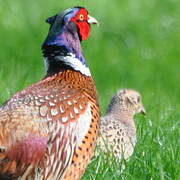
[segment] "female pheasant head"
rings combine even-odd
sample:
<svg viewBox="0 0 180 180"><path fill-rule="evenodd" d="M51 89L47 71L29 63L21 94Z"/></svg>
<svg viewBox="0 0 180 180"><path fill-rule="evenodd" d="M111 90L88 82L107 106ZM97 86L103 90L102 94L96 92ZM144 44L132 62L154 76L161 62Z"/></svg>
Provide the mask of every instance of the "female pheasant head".
<svg viewBox="0 0 180 180"><path fill-rule="evenodd" d="M110 113L114 112L115 113L122 112L120 113L125 112L129 114L127 115L131 115L134 116L134 115L139 113L146 114L146 112L142 102L142 98L139 92L136 91L132 89L121 89L123 90L119 90L116 95L112 98L111 103L109 105L107 112Z"/></svg>
<svg viewBox="0 0 180 180"><path fill-rule="evenodd" d="M91 24L98 24L97 20L89 15L87 10L82 7L76 7L65 10L61 13L51 17L45 21L50 24L50 27L48 35L45 41L42 46L43 54L44 54L47 71L49 73L56 73L67 68L76 70L87 76L90 76L90 72L85 59L82 52L81 45L81 40L85 40L89 37L91 29Z"/></svg>

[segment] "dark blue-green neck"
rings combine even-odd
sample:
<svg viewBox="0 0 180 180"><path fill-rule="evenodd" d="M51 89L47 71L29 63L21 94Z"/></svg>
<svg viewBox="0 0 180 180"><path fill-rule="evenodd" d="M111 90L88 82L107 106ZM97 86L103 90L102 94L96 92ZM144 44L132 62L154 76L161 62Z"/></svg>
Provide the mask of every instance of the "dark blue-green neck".
<svg viewBox="0 0 180 180"><path fill-rule="evenodd" d="M50 32L42 46L42 49L48 73L56 73L64 69L79 69L75 67L77 63L77 67L78 65L82 64L82 67L88 68L88 66L82 52L81 44L78 33L78 29L74 23L69 23L68 25L64 25L59 31L52 33ZM76 59L76 63L75 65L75 61Z"/></svg>

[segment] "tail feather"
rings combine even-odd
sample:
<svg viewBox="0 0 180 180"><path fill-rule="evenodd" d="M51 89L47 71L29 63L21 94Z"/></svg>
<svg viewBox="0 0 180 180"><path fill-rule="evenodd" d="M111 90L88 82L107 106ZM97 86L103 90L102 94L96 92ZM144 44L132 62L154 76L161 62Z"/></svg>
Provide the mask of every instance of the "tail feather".
<svg viewBox="0 0 180 180"><path fill-rule="evenodd" d="M7 173L8 174L6 174L1 175L0 173L0 179L3 180L13 180L13 179L12 175Z"/></svg>
<svg viewBox="0 0 180 180"><path fill-rule="evenodd" d="M11 161L8 159L7 158L5 152L4 153L0 152L0 180L13 180L17 178L15 178L15 174L17 171L17 165L15 161Z"/></svg>

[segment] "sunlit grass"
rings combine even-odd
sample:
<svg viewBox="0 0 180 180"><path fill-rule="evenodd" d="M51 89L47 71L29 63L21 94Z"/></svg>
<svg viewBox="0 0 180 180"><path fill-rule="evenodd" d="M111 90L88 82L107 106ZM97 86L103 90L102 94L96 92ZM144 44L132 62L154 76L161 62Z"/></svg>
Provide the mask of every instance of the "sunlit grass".
<svg viewBox="0 0 180 180"><path fill-rule="evenodd" d="M100 23L100 27L92 27L92 34L88 41L82 43L85 53L99 92L102 111L104 113L109 100L114 93L120 88L134 88L141 92L145 106L147 110L147 115L145 118L141 116L136 117L138 129L138 142L133 155L128 162L117 163L113 157L102 153L97 158L93 159L84 177L84 180L116 180L125 179L132 180L136 179L151 180L176 180L180 179L180 156L179 151L180 147L179 132L180 126L179 122L180 116L180 85L179 81L180 73L180 30L179 25L180 13L180 4L178 0L164 0L163 2L159 0L146 1L140 0L126 0L102 1L64 0L60 1L54 0L40 0L36 1L20 0L0 0L0 38L1 42L0 53L0 102L2 103L16 92L41 79L44 75L43 62L40 47L47 33L49 25L45 23L45 19L66 8L78 5L86 6L89 10L91 15L97 18ZM123 164L126 168L123 172L121 168Z"/></svg>
<svg viewBox="0 0 180 180"><path fill-rule="evenodd" d="M167 115L166 113L162 118L163 122L158 126L152 118L153 117L159 118L155 116L157 115L152 116L148 114L146 118L138 117L138 142L136 146L135 151L133 155L128 162L124 161L118 163L114 157L101 153L98 157L93 160L88 169L84 178L84 179L90 179L94 180L99 179L111 180L130 179L134 180L135 179L162 179L160 180L167 179L179 179L179 162L180 162L178 142L179 132L179 125L176 120L177 115L174 109ZM126 167L122 171L123 167Z"/></svg>

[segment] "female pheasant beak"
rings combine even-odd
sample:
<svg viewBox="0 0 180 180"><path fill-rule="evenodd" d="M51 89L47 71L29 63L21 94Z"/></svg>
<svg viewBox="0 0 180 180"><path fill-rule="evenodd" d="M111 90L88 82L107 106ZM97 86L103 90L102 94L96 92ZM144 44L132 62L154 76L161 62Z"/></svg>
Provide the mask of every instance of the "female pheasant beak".
<svg viewBox="0 0 180 180"><path fill-rule="evenodd" d="M146 115L146 111L144 107L142 105L141 112L143 115Z"/></svg>
<svg viewBox="0 0 180 180"><path fill-rule="evenodd" d="M88 18L87 22L90 24L97 24L99 27L99 22L93 17L89 15L88 14Z"/></svg>

